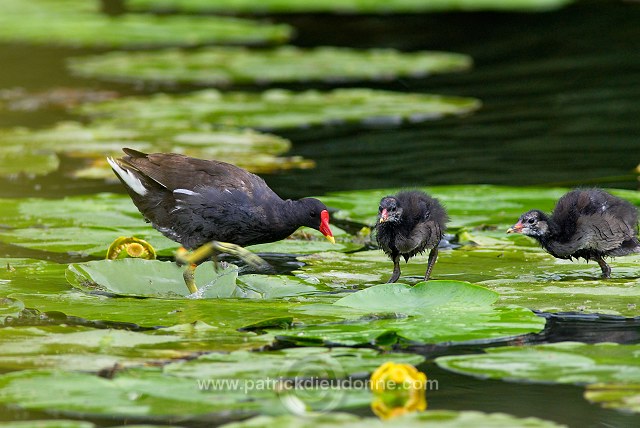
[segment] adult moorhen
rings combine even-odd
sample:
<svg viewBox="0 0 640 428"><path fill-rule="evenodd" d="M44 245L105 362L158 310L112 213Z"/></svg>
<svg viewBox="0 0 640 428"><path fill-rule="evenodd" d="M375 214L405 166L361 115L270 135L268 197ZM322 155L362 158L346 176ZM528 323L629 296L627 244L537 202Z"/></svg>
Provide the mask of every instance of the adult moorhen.
<svg viewBox="0 0 640 428"><path fill-rule="evenodd" d="M583 258L587 261L593 259L597 261L602 271L602 278L610 278L611 269L604 260L604 256L621 256L640 251L640 243L637 236L638 222L637 208L627 201L614 196L600 189L575 189L560 198L550 216L538 210L532 210L523 214L515 225L506 231L509 233L520 233L535 238L545 250L555 257L562 259Z"/></svg>
<svg viewBox="0 0 640 428"><path fill-rule="evenodd" d="M242 246L278 241L290 235L301 226L306 226L319 230L330 242L335 242L329 226L329 214L326 206L317 199L283 200L258 176L236 166L220 161L199 159L172 153L147 154L128 148L122 148L126 155L118 159L108 158L109 163L143 216L156 229L188 250L196 250L180 260L189 264L183 275L190 293L197 291L193 276L196 264L212 256L215 263L217 253L226 252L240 257L249 263L259 267L267 264L261 258L245 250Z"/></svg>
<svg viewBox="0 0 640 428"><path fill-rule="evenodd" d="M387 283L392 283L397 281L401 274L399 262L399 257L403 256L406 262L415 255L430 249L427 268L424 279L428 280L438 255L438 245L443 236L448 218L446 211L439 201L420 191L414 190L400 192L394 196L385 196L380 202L377 220L375 228L377 233L376 238L380 247L392 260L394 264L393 274Z"/></svg>

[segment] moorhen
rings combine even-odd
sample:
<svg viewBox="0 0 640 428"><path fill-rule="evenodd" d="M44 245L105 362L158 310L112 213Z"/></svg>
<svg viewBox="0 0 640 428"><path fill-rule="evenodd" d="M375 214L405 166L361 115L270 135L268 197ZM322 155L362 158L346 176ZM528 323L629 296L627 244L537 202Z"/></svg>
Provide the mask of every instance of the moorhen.
<svg viewBox="0 0 640 428"><path fill-rule="evenodd" d="M583 258L587 261L592 259L597 261L602 271L602 278L610 278L611 269L604 260L604 256L621 256L640 251L640 243L637 236L638 214L636 207L627 201L614 196L600 189L575 189L560 198L550 216L538 210L532 210L523 214L515 225L507 230L507 233L520 233L535 238L545 250L555 257L562 259Z"/></svg>
<svg viewBox="0 0 640 428"><path fill-rule="evenodd" d="M392 260L394 264L393 274L387 283L393 283L397 281L401 274L399 262L400 255L407 261L415 255L430 249L427 268L424 279L428 280L438 255L438 245L443 236L448 218L446 211L438 200L421 191L413 190L400 192L394 196L385 196L380 202L377 220L375 228L377 233L376 238L380 247Z"/></svg>
<svg viewBox="0 0 640 428"><path fill-rule="evenodd" d="M272 242L286 238L302 225L319 230L330 242L335 242L329 226L329 214L326 206L317 199L283 200L260 177L231 164L219 161L199 159L172 153L147 154L128 148L122 148L126 155L118 159L108 158L109 163L143 216L156 229L188 250L195 250L180 260L189 265L184 274L185 282L191 293L197 291L193 276L196 264L212 256L215 264L217 254L224 252L238 256L253 265L261 267L267 264L262 259L241 247L249 245Z"/></svg>

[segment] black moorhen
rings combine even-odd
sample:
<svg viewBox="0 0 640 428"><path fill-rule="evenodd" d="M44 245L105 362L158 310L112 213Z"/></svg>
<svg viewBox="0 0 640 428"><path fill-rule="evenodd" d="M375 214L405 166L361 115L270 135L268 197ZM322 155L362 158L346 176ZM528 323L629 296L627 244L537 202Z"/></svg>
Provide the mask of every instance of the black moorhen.
<svg viewBox="0 0 640 428"><path fill-rule="evenodd" d="M147 154L128 148L122 148L126 155L118 159L108 158L108 162L127 190L134 203L145 218L156 229L188 250L195 250L180 261L190 264L184 274L186 284L191 293L197 291L193 277L195 264L212 256L215 262L217 253L226 252L240 257L249 263L260 267L267 263L241 246L278 241L287 237L302 225L319 230L330 242L335 242L329 226L329 214L326 206L316 199L282 200L260 177L236 166L220 161L198 159L174 153Z"/></svg>
<svg viewBox="0 0 640 428"><path fill-rule="evenodd" d="M602 271L602 278L610 278L611 269L604 260L604 256L621 256L640 251L640 243L637 236L638 222L637 208L627 201L614 196L600 189L593 189L575 189L560 198L550 216L538 210L532 210L523 214L515 225L506 231L509 233L520 233L535 238L545 250L555 257L562 259L583 258L587 261L593 259L597 261Z"/></svg>
<svg viewBox="0 0 640 428"><path fill-rule="evenodd" d="M394 196L385 196L380 202L378 216L375 228L377 233L377 241L382 250L391 258L394 264L393 274L387 283L395 283L401 275L399 259L402 255L406 262L415 255L430 249L427 268L424 279L428 280L438 255L438 245L443 236L448 218L447 213L438 200L421 191L414 190L400 192Z"/></svg>

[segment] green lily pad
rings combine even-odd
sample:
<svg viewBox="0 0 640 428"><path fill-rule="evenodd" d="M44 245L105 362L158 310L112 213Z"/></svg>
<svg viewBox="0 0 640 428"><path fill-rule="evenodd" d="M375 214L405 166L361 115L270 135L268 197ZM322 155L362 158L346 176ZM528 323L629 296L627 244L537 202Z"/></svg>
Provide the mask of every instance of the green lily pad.
<svg viewBox="0 0 640 428"><path fill-rule="evenodd" d="M183 274L184 268L177 267L176 263L132 258L117 260L102 260L70 265L67 271L67 279L71 285L84 290L112 292L119 295L160 297L169 298L183 297L190 294L184 284ZM214 272L213 268L209 269L201 268L196 270L196 283L199 289L199 297L232 297L236 287L236 281L238 270L237 266L231 265Z"/></svg>
<svg viewBox="0 0 640 428"><path fill-rule="evenodd" d="M437 358L436 363L442 368L463 374L487 378L533 382L544 382L578 384L612 383L627 384L640 384L640 345L623 345L611 343L587 344L575 342L561 342L557 343L533 346L490 348L483 354L446 356Z"/></svg>
<svg viewBox="0 0 640 428"><path fill-rule="evenodd" d="M194 345L194 340L188 347L179 342L189 341L187 335L157 331L149 332L137 332L121 330L95 329L84 327L54 326L41 326L39 327L3 327L0 337L0 367L4 370L15 370L51 368L95 372L117 366L121 368L164 362L189 355L184 348L194 351L205 349L207 347Z"/></svg>
<svg viewBox="0 0 640 428"><path fill-rule="evenodd" d="M331 228L336 241L335 244L331 243L319 232L313 229L305 228L301 229L293 234L287 239L271 243L253 245L246 248L254 252L261 253L305 254L309 254L326 251L352 252L362 248L362 244L354 241L350 235L338 227L332 224Z"/></svg>
<svg viewBox="0 0 640 428"><path fill-rule="evenodd" d="M190 295L184 283L183 274L184 268L179 268L175 263L135 258L126 258L118 260L101 260L69 265L66 274L67 281L73 286L83 290L109 292L119 295L128 296L173 298L180 298ZM199 289L195 297L202 298L227 298L238 297L264 299L292 297L314 294L330 290L294 277L273 275L248 275L238 279L238 266L228 265L214 273L213 262L208 266L204 265L196 269L195 281Z"/></svg>
<svg viewBox="0 0 640 428"><path fill-rule="evenodd" d="M613 279L603 281L599 276L600 269L595 263L571 262L554 258L530 242L530 247L518 245L507 238L501 247L486 248L470 246L452 250L441 250L432 275L432 279L469 281L500 293L500 303L517 305L546 312L572 312L608 314L635 317L640 315L640 280L637 273L640 255L614 259L610 264L613 270ZM297 257L306 264L293 273L306 280L318 282L337 289L357 289L387 281L391 274L392 262L379 249L346 254L332 252L318 253ZM402 266L401 281L412 284L422 281L427 263L426 256L417 256Z"/></svg>
<svg viewBox="0 0 640 428"><path fill-rule="evenodd" d="M123 98L117 100L88 104L80 108L78 112L94 116L109 117L117 121L138 121L140 127L153 122L181 122L187 120L224 126L251 127L266 130L335 124L387 125L408 122L414 123L437 119L451 115L464 115L476 110L481 106L477 99L420 94L398 93L367 89L339 89L327 92L310 91L300 92L273 89L259 93L248 93L238 92L224 93L214 90L206 90L177 95L162 94L151 96Z"/></svg>
<svg viewBox="0 0 640 428"><path fill-rule="evenodd" d="M563 426L553 422L531 417L527 418L521 418L501 413L485 413L473 411L460 411L431 410L421 413L413 413L396 417L388 421L381 421L375 418L367 418L351 414L341 413L331 413L303 416L286 415L278 416L259 416L243 421L223 425L222 428L294 428L331 428L335 427L348 428L368 428L372 426L400 426L410 428L426 427L435 428L472 427L501 428L521 427L534 428L559 427Z"/></svg>
<svg viewBox="0 0 640 428"><path fill-rule="evenodd" d="M262 394L264 400L256 401L248 401L242 391L215 394L200 391L196 382L192 379L164 376L157 370L138 372L132 375L118 374L114 379L107 379L90 374L55 370L48 371L44 370L36 371L25 370L0 376L0 381L3 391L0 395L0 403L9 404L15 407L31 410L49 411L59 414L68 414L88 416L108 416L113 418L132 417L142 417L179 416L183 419L216 412L229 411L257 412L262 410L267 394ZM273 406L273 399L268 402ZM50 394L53 389L56 393Z"/></svg>
<svg viewBox="0 0 640 428"><path fill-rule="evenodd" d="M249 20L223 17L204 17L137 15L129 14L109 16L98 12L99 2L89 2L82 0L35 0L27 2L19 0L3 0L3 12L0 16L0 40L6 43L24 42L36 44L59 45L75 47L140 47L163 46L190 46L215 43L220 44L250 44L284 42L291 36L292 29L285 25L271 25Z"/></svg>
<svg viewBox="0 0 640 428"><path fill-rule="evenodd" d="M116 125L106 121L88 124L72 122L62 122L51 128L34 130L22 128L0 130L0 175L8 176L23 173L33 175L43 175L58 170L60 155L76 158L78 166L73 175L89 178L99 178L116 179L106 160L107 156L118 157L122 155L121 147L128 147L145 152L173 152L206 159L215 159L232 163L255 172L270 172L295 168L313 167L313 162L297 156L283 157L278 156L290 149L290 142L280 137L247 129L217 128L204 124L197 126L187 123L149 123L148 127L142 128L134 122Z"/></svg>
<svg viewBox="0 0 640 428"><path fill-rule="evenodd" d="M54 420L38 420L18 421L0 422L0 427L3 428L95 428L94 424L89 422L69 420L56 419Z"/></svg>
<svg viewBox="0 0 640 428"><path fill-rule="evenodd" d="M230 378L222 385L211 388L206 380L167 375L159 369L118 371L111 380L85 373L47 370L26 370L0 375L0 403L21 409L35 410L65 415L72 414L76 416L139 419L178 417L182 420L196 419L205 420L218 420L219 415L242 417L258 414L280 414L289 412L273 385L248 388L236 387ZM331 393L313 404L320 408L334 402L338 409L355 405L364 406L370 398L367 390L357 390L341 402L336 402ZM57 394L50 394L53 389Z"/></svg>
<svg viewBox="0 0 640 428"><path fill-rule="evenodd" d="M604 407L637 413L640 413L640 383L628 385L620 384L596 384L588 385L584 395L588 401L599 404Z"/></svg>
<svg viewBox="0 0 640 428"><path fill-rule="evenodd" d="M490 10L525 11L544 11L559 8L572 2L572 0L434 0L427 1L419 0L326 0L321 2L300 0L221 0L214 2L206 0L128 0L127 8L131 10L147 11L152 10L191 12L260 13L380 13L420 13L458 10L467 11Z"/></svg>
<svg viewBox="0 0 640 428"><path fill-rule="evenodd" d="M21 301L5 297L0 299L0 326L4 321L6 317L14 317L18 315L24 309L24 305Z"/></svg>
<svg viewBox="0 0 640 428"><path fill-rule="evenodd" d="M381 364L390 360L412 364L422 362L424 357L408 354L380 353L371 349L342 349L308 348L256 353L238 352L227 354L214 353L202 355L198 359L169 364L160 369L153 369L116 371L111 379L74 372L40 370L36 371L25 370L0 376L0 402L21 408L66 414L119 417L153 417L178 415L182 418L202 417L207 414L234 412L272 414L288 413L287 402L276 388L281 379L346 379L350 376L365 376ZM367 405L371 398L369 390L361 382L362 387L346 390L342 388L333 389L320 401L307 404L321 407L327 403L339 408ZM55 396L43 392L58 384ZM89 338L96 345L106 341L102 338ZM30 390L35 382L41 382L38 391ZM105 346L115 346L119 339L107 342ZM130 345L128 337L121 341ZM55 335L49 342L56 342Z"/></svg>
<svg viewBox="0 0 640 428"><path fill-rule="evenodd" d="M546 321L526 309L514 306L493 306L499 295L482 287L458 281L430 281L419 283L413 287L402 284L385 284L371 287L341 298L329 306L320 304L302 305L295 310L308 315L318 314L326 317L328 313L344 321L304 324L292 329L271 329L267 331L281 339L301 345L318 344L339 344L349 346L367 344L391 344L401 340L423 343L486 341L541 331Z"/></svg>
<svg viewBox="0 0 640 428"><path fill-rule="evenodd" d="M367 376L379 366L388 361L416 365L422 363L425 358L416 354L394 353L381 353L372 349L332 348L334 349L307 347L309 348L292 348L269 352L257 352L238 351L227 354L215 353L206 354L194 360L177 362L166 365L163 369L165 373L175 376L199 379L249 379L253 380L287 378L346 378L352 376Z"/></svg>
<svg viewBox="0 0 640 428"><path fill-rule="evenodd" d="M338 82L369 80L390 80L400 77L422 77L432 74L455 72L469 69L473 61L467 55L439 52L418 52L404 53L390 49L358 50L345 48L325 47L303 49L292 46L284 46L268 50L251 50L243 48L204 48L194 51L186 51L175 49L150 52L116 52L95 56L73 58L69 64L71 71L83 77L129 82L144 82L172 84L185 83L212 86L224 86L236 84L266 84L313 81Z"/></svg>

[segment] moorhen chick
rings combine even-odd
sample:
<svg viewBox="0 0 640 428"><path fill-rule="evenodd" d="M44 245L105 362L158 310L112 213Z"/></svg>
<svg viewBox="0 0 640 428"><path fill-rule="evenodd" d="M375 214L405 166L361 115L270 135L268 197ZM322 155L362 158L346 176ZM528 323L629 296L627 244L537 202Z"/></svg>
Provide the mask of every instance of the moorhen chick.
<svg viewBox="0 0 640 428"><path fill-rule="evenodd" d="M262 267L267 264L260 258L241 247L249 245L272 242L286 238L302 225L319 230L330 242L335 242L329 226L329 214L326 206L317 199L283 200L260 177L231 164L219 161L199 159L172 153L161 153L147 154L128 148L122 148L126 155L118 159L108 158L109 163L139 210L151 225L167 237L179 243L187 250L195 250L180 260L190 265L184 272L185 282L191 293L197 291L193 276L196 264L212 256L215 263L217 253L226 252L240 257L252 265Z"/></svg>
<svg viewBox="0 0 640 428"><path fill-rule="evenodd" d="M521 233L537 240L545 250L555 257L561 259L584 258L587 262L591 259L597 261L602 271L602 278L610 278L611 269L604 260L604 256L621 256L640 251L640 243L637 236L638 222L637 208L627 201L612 195L600 189L576 189L566 194L559 199L550 216L538 210L532 210L523 214L515 225L507 230L507 233Z"/></svg>
<svg viewBox="0 0 640 428"><path fill-rule="evenodd" d="M428 280L438 255L438 245L444 234L448 217L444 208L438 200L421 191L413 190L411 191L403 191L393 196L387 196L381 199L375 229L377 233L376 238L380 247L392 260L394 264L393 273L387 283L393 283L397 281L401 273L399 261L401 255L406 262L415 255L429 249L428 264L424 279Z"/></svg>

